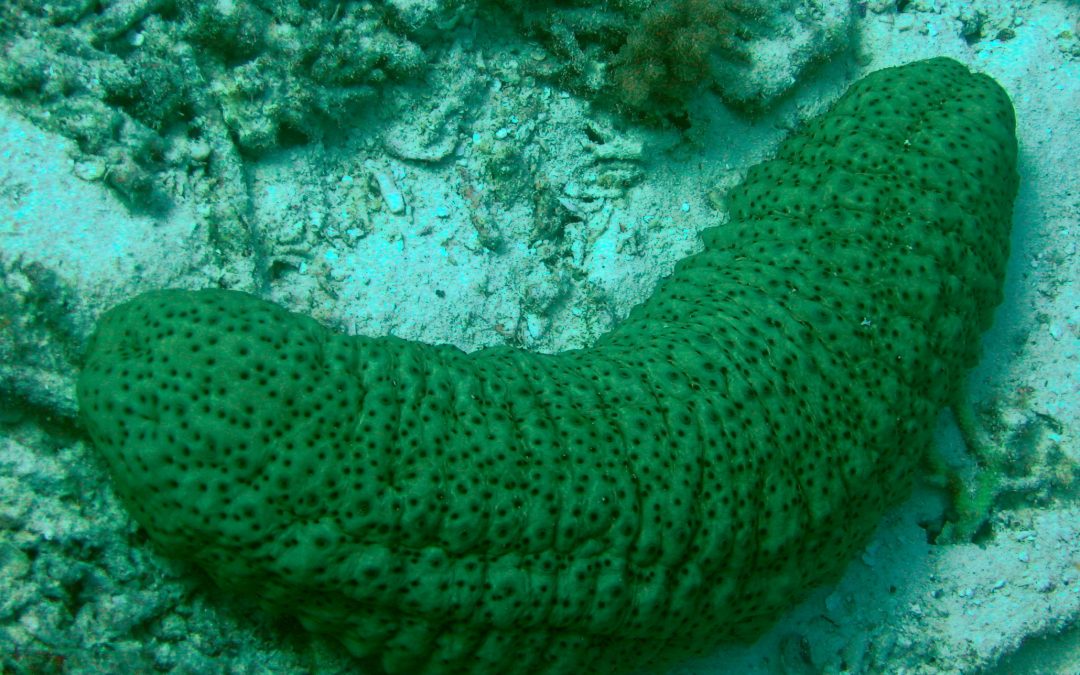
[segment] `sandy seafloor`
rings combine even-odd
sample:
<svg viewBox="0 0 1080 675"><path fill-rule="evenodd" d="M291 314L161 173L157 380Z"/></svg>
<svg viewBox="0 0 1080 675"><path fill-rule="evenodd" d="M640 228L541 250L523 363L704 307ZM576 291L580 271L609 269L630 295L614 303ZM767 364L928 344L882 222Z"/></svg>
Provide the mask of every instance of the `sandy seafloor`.
<svg viewBox="0 0 1080 675"><path fill-rule="evenodd" d="M1080 673L1080 471L1080 60L1061 35L1080 32L1080 3L974 3L1012 27L1012 38L965 41L958 32L954 2L910 2L902 15L872 7L858 21L856 47L802 77L782 101L758 120L731 114L708 92L694 103L699 121L689 136L607 121L576 98L548 84L513 77L514 60L529 57L492 51L468 55L475 95L454 140L456 160L436 167L396 158L377 137L279 152L247 166L256 218L281 243L295 236L298 263L270 286L273 299L350 332L455 344L468 350L497 343L551 352L588 344L645 296L676 261L697 249L696 232L722 219L709 194L767 155L793 124L821 109L862 73L922 58L945 54L996 78L1011 95L1017 113L1021 179L1005 298L969 386L975 435L992 448L1008 471L978 543L929 544L924 525L941 521L948 499L939 484L923 480L911 499L886 516L877 535L837 584L818 590L753 646L730 647L675 668L674 673ZM64 368L102 310L142 290L170 286L203 287L250 273L213 262L198 224L199 197L181 195L167 215L132 214L83 164L71 141L38 129L0 100L0 250L8 264L5 289L52 283L64 287L71 316L61 332L72 344L41 343L56 358L0 364L7 386L22 398L0 418L0 656L4 672L126 672L255 673L350 672L350 664L330 641L298 634L288 621L272 621L211 589L191 568L156 555L116 501L102 465L72 423L74 371ZM563 184L613 161L636 178L628 189L593 200L569 226L559 249L532 243L522 218L529 194L489 195L471 160L494 145L540 156L547 180ZM401 215L376 207L359 215L349 209L373 173L392 175L408 207ZM978 473L952 415L944 413L939 424L938 454L960 476ZM432 123L432 105L403 106L395 133ZM497 253L478 243L477 223L504 244Z"/></svg>

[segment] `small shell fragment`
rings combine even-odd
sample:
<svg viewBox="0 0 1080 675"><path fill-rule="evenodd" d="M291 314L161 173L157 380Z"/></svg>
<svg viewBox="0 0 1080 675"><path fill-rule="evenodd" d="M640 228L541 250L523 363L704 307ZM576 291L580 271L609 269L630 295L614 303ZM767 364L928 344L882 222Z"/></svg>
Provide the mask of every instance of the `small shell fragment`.
<svg viewBox="0 0 1080 675"><path fill-rule="evenodd" d="M384 169L374 165L374 163L365 163L366 168L368 168L378 187L383 200L390 212L394 214L402 214L405 210L405 204L404 195L397 186L391 173Z"/></svg>

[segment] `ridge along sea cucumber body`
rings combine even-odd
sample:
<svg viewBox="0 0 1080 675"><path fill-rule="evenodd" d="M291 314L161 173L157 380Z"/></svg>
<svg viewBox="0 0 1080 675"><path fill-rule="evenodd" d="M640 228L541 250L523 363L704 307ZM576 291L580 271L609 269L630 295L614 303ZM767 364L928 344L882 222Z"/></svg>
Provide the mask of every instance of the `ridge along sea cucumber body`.
<svg viewBox="0 0 1080 675"><path fill-rule="evenodd" d="M165 553L195 561L224 587L250 593L270 609L291 612L310 630L338 637L353 654L389 672L554 673L626 671L728 641L753 639L812 586L837 576L852 553L864 545L886 507L906 495L914 467L930 441L935 415L954 392L1000 297L1016 178L1013 108L997 83L945 58L872 73L782 145L775 159L754 167L729 198L731 222L704 232L705 250L682 261L649 299L593 347L550 356L496 347L467 354L451 347L335 334L309 319L243 293L216 290L149 292L108 312L100 321L78 389L83 418L131 512Z"/></svg>

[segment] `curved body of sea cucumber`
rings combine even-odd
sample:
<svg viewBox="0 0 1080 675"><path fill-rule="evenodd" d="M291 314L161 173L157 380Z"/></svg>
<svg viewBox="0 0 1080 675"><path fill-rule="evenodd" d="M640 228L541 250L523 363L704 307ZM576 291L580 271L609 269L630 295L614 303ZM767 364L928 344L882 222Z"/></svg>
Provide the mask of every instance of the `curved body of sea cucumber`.
<svg viewBox="0 0 1080 675"><path fill-rule="evenodd" d="M100 323L78 386L83 420L113 473L117 490L152 539L168 553L195 561L223 586L255 594L268 608L293 612L308 629L336 636L356 655L390 672L563 673L624 671L724 641L752 639L813 585L835 576L874 529L884 509L905 494L917 459L930 441L933 420L976 355L978 339L999 300L1016 182L1012 107L1000 86L945 58L872 73L783 145L775 159L754 167L729 199L731 222L704 232L705 250L681 262L648 300L591 348L551 356L493 347L469 355L452 348L334 334L311 320L245 294L224 291L150 292L110 311Z"/></svg>

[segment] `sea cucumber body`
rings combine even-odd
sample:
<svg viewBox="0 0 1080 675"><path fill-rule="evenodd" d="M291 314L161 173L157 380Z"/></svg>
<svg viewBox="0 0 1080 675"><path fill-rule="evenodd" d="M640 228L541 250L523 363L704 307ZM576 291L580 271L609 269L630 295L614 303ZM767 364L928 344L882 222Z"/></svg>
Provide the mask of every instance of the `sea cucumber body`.
<svg viewBox="0 0 1080 675"><path fill-rule="evenodd" d="M389 338L347 337L250 295L220 290L151 292L113 309L102 319L78 387L83 418L132 513L165 552L196 561L222 586L251 593L273 610L293 612L309 630L336 636L356 655L390 672L549 673L622 672L729 641L753 639L811 587L836 576L874 530L884 510L906 494L915 465L930 441L934 420L977 355L978 340L1000 298L1016 178L1012 107L998 84L945 58L872 73L781 146L776 158L755 167L729 198L730 222L702 233L705 250L684 260L624 322L590 348L550 356L497 347L472 353Z"/></svg>

